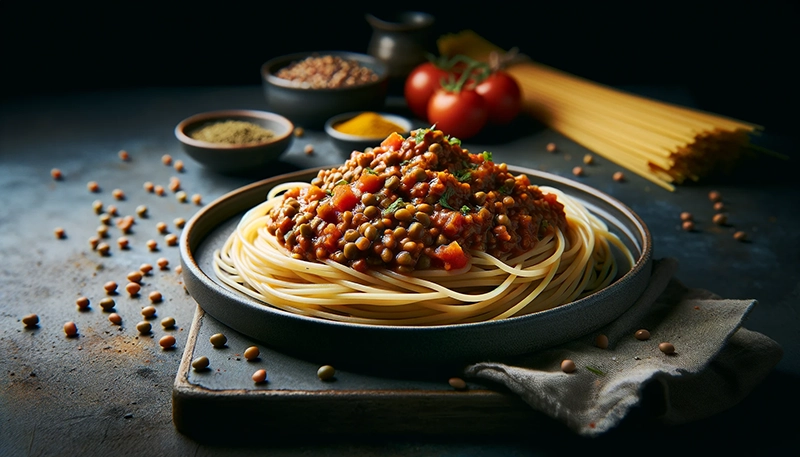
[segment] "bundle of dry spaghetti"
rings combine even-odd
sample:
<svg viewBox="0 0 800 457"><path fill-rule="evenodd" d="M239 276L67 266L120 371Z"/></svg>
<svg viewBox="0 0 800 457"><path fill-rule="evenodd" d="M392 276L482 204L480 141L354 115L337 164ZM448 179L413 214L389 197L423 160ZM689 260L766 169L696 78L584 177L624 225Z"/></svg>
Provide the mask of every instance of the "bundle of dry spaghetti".
<svg viewBox="0 0 800 457"><path fill-rule="evenodd" d="M523 92L524 110L547 126L611 161L671 191L687 179L695 181L713 172L730 170L751 147L750 136L763 129L757 125L632 94L585 79L533 61L503 50L471 31L442 36L438 41L439 52L443 55L452 56L459 54L496 65L501 62L505 71L516 79Z"/></svg>

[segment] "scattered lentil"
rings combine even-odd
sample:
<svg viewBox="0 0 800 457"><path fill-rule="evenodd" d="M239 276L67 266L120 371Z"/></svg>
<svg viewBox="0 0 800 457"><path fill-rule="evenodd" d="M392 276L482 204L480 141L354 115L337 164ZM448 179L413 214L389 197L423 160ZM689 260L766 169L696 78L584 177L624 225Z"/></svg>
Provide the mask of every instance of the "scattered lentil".
<svg viewBox="0 0 800 457"><path fill-rule="evenodd" d="M172 157L168 154L163 154L161 160L164 165L171 165L172 163Z"/></svg>
<svg viewBox="0 0 800 457"><path fill-rule="evenodd" d="M164 196L165 194L165 190L163 186L159 185L155 185L154 189L154 193L160 196Z"/></svg>
<svg viewBox="0 0 800 457"><path fill-rule="evenodd" d="M147 206L143 205L138 205L135 210L137 214L138 215L143 218L147 216L148 212L148 210Z"/></svg>
<svg viewBox="0 0 800 457"><path fill-rule="evenodd" d="M693 220L693 215L689 212L682 212L680 215L680 219L683 221L689 221Z"/></svg>
<svg viewBox="0 0 800 457"><path fill-rule="evenodd" d="M161 324L164 329L169 329L174 328L176 322L174 318L172 317L166 317L161 320Z"/></svg>
<svg viewBox="0 0 800 457"><path fill-rule="evenodd" d="M105 291L109 294L113 294L116 292L117 286L118 286L116 282L112 281L107 281L104 285L104 287Z"/></svg>
<svg viewBox="0 0 800 457"><path fill-rule="evenodd" d="M147 275L153 268L150 264L146 263L144 263L140 265L139 270L143 275Z"/></svg>
<svg viewBox="0 0 800 457"><path fill-rule="evenodd" d="M157 260L157 264L161 270L163 270L167 269L169 262L167 258L162 257Z"/></svg>
<svg viewBox="0 0 800 457"><path fill-rule="evenodd" d="M176 338L172 335L165 335L160 338L159 343L159 344L162 348L167 349L174 347L176 343Z"/></svg>
<svg viewBox="0 0 800 457"><path fill-rule="evenodd" d="M93 250L97 248L99 243L100 243L99 237L95 236L93 236L88 239L90 245Z"/></svg>
<svg viewBox="0 0 800 457"><path fill-rule="evenodd" d="M695 229L695 225L693 221L689 220L682 222L682 229L685 231L690 232L694 230Z"/></svg>
<svg viewBox="0 0 800 457"><path fill-rule="evenodd" d="M175 268L176 275L177 274L181 274L182 272L182 267L181 265L177 265Z"/></svg>
<svg viewBox="0 0 800 457"><path fill-rule="evenodd" d="M103 225L111 225L112 219L111 215L105 213L100 215L99 220Z"/></svg>
<svg viewBox="0 0 800 457"><path fill-rule="evenodd" d="M746 241L747 237L747 236L746 232L742 231L737 231L733 234L733 238L738 241Z"/></svg>
<svg viewBox="0 0 800 457"><path fill-rule="evenodd" d="M70 321L64 324L63 329L67 337L73 337L77 336L78 332L77 326L74 322Z"/></svg>
<svg viewBox="0 0 800 457"><path fill-rule="evenodd" d="M329 365L323 365L317 370L317 375L319 379L325 381L329 380L333 378L335 374L335 370L333 366Z"/></svg>
<svg viewBox="0 0 800 457"><path fill-rule="evenodd" d="M227 342L227 338L224 334L220 333L215 333L217 334L212 335L209 340L214 347L217 348L221 348L225 347Z"/></svg>
<svg viewBox="0 0 800 457"><path fill-rule="evenodd" d="M583 174L583 168L579 166L575 166L572 171L573 175L578 176L582 176Z"/></svg>
<svg viewBox="0 0 800 457"><path fill-rule="evenodd" d="M22 318L22 322L25 326L30 328L35 327L37 326L39 322L39 318L37 314L28 314Z"/></svg>
<svg viewBox="0 0 800 457"><path fill-rule="evenodd" d="M192 195L191 200L194 204L199 205L202 203L202 197L200 194L196 193Z"/></svg>
<svg viewBox="0 0 800 457"><path fill-rule="evenodd" d="M176 193L176 198L179 202L183 202L182 203L187 201L187 194L185 191L181 190Z"/></svg>
<svg viewBox="0 0 800 457"><path fill-rule="evenodd" d="M199 371L207 369L209 365L209 360L206 356L202 356L197 358L192 361L192 366L195 370Z"/></svg>
<svg viewBox="0 0 800 457"><path fill-rule="evenodd" d="M307 144L304 148L304 152L306 155L310 155L314 153L314 146L311 144Z"/></svg>
<svg viewBox="0 0 800 457"><path fill-rule="evenodd" d="M609 344L609 341L607 336L603 334L598 334L595 340L595 344L598 348L603 349L607 349Z"/></svg>
<svg viewBox="0 0 800 457"><path fill-rule="evenodd" d="M50 174L51 172L51 177L56 180L61 180L63 177L63 175L60 169L56 168L52 168Z"/></svg>
<svg viewBox="0 0 800 457"><path fill-rule="evenodd" d="M575 372L577 367L576 366L575 362L569 359L566 359L562 361L560 366L562 371L565 373L571 373Z"/></svg>
<svg viewBox="0 0 800 457"><path fill-rule="evenodd" d="M255 360L259 357L260 353L260 349L256 346L249 346L244 352L244 356L246 360L251 361Z"/></svg>
<svg viewBox="0 0 800 457"><path fill-rule="evenodd" d="M96 230L98 235L102 238L107 238L108 236L108 226L104 225L99 225Z"/></svg>
<svg viewBox="0 0 800 457"><path fill-rule="evenodd" d="M181 184L180 180L176 177L171 177L168 187L172 192L177 192L182 189L181 188Z"/></svg>
<svg viewBox="0 0 800 457"><path fill-rule="evenodd" d="M157 251L158 249L158 244L155 240L151 239L149 240L148 240L146 244L149 250L152 251Z"/></svg>
<svg viewBox="0 0 800 457"><path fill-rule="evenodd" d="M111 204L106 207L106 213L107 213L112 216L117 216L118 214L118 210L116 206L112 204Z"/></svg>
<svg viewBox="0 0 800 457"><path fill-rule="evenodd" d="M56 227L54 230L54 234L57 239L62 239L66 237L66 233L64 228L60 227Z"/></svg>
<svg viewBox="0 0 800 457"><path fill-rule="evenodd" d="M100 305L102 309L107 311L115 308L115 302L112 298L108 297L104 297L100 302Z"/></svg>
<svg viewBox="0 0 800 457"><path fill-rule="evenodd" d="M174 163L174 168L175 170L180 172L184 171L184 164L182 160L176 160Z"/></svg>
<svg viewBox="0 0 800 457"><path fill-rule="evenodd" d="M675 350L675 348L673 344L668 342L663 342L658 345L660 351L665 354L669 355L674 354Z"/></svg>
<svg viewBox="0 0 800 457"><path fill-rule="evenodd" d="M715 202L713 206L714 210L719 212L724 211L725 207L724 203L720 201L716 202Z"/></svg>
<svg viewBox="0 0 800 457"><path fill-rule="evenodd" d="M122 236L117 239L118 244L121 249L125 249L128 248L129 244L129 239L126 237Z"/></svg>
<svg viewBox="0 0 800 457"><path fill-rule="evenodd" d="M90 181L87 183L87 187L89 191L95 193L100 191L100 187L98 183L95 181Z"/></svg>
<svg viewBox="0 0 800 457"><path fill-rule="evenodd" d="M169 234L165 236L165 240L168 246L176 246L178 243L178 239L177 235L173 234Z"/></svg>
<svg viewBox="0 0 800 457"><path fill-rule="evenodd" d="M455 389L460 390L462 390L466 388L466 382L461 378L457 377L453 377L448 380L449 385Z"/></svg>
<svg viewBox="0 0 800 457"><path fill-rule="evenodd" d="M130 160L130 156L128 152L125 150L120 150L118 154L119 158L123 161L127 161Z"/></svg>
<svg viewBox="0 0 800 457"><path fill-rule="evenodd" d="M155 187L153 183L149 181L148 181L143 184L143 188L148 192L151 193L153 192Z"/></svg>
<svg viewBox="0 0 800 457"><path fill-rule="evenodd" d="M727 222L727 217L726 215L722 213L718 213L713 216L712 220L714 224L721 225L725 225Z"/></svg>
<svg viewBox="0 0 800 457"><path fill-rule="evenodd" d="M612 177L614 181L618 182L622 182L625 180L625 176L623 172L619 171L618 171L614 173Z"/></svg>
<svg viewBox="0 0 800 457"><path fill-rule="evenodd" d="M141 334L147 334L151 332L151 325L149 322L145 321L140 321L136 326L137 331Z"/></svg>
<svg viewBox="0 0 800 457"><path fill-rule="evenodd" d="M304 134L304 129L301 127L296 127L293 132L295 137L302 137Z"/></svg>
<svg viewBox="0 0 800 457"><path fill-rule="evenodd" d="M266 370L262 369L258 369L260 370L255 371L253 375L252 376L253 381L258 384L266 382L267 378L267 375Z"/></svg>
<svg viewBox="0 0 800 457"><path fill-rule="evenodd" d="M546 145L546 150L551 153L556 151L557 149L557 148L556 144L551 142Z"/></svg>
<svg viewBox="0 0 800 457"><path fill-rule="evenodd" d="M125 199L125 195L123 191L120 189L115 189L112 191L112 195L115 199L119 200L123 200Z"/></svg>
<svg viewBox="0 0 800 457"><path fill-rule="evenodd" d="M101 242L97 244L96 248L97 252L104 256L109 254L110 248L108 244L104 242Z"/></svg>
<svg viewBox="0 0 800 457"><path fill-rule="evenodd" d="M178 217L179 218L175 218L174 221L173 221L177 228L182 228L184 227L186 222L184 218Z"/></svg>
<svg viewBox="0 0 800 457"><path fill-rule="evenodd" d="M168 232L168 227L166 223L164 222L159 222L156 224L156 228L160 233L165 234Z"/></svg>
<svg viewBox="0 0 800 457"><path fill-rule="evenodd" d="M163 298L161 293L157 291L151 291L148 297L152 303L157 303L162 302Z"/></svg>
<svg viewBox="0 0 800 457"><path fill-rule="evenodd" d="M87 297L83 296L82 296L77 299L76 300L76 304L79 309L88 309L90 305L90 301Z"/></svg>
<svg viewBox="0 0 800 457"><path fill-rule="evenodd" d="M583 158L584 165L585 164L592 164L594 159L592 158L594 157L590 154L586 154Z"/></svg>
<svg viewBox="0 0 800 457"><path fill-rule="evenodd" d="M122 323L122 319L120 315L117 313L111 313L108 317L109 321L114 324L116 325L120 325Z"/></svg>
<svg viewBox="0 0 800 457"><path fill-rule="evenodd" d="M650 332L646 329L640 329L636 331L634 335L637 340L643 340L641 341L648 340L650 337Z"/></svg>
<svg viewBox="0 0 800 457"><path fill-rule="evenodd" d="M101 214L104 206L101 200L95 200L92 204L93 210L94 210L96 214Z"/></svg>
<svg viewBox="0 0 800 457"><path fill-rule="evenodd" d="M126 285L126 290L131 297L135 297L138 296L139 292L140 292L141 288L140 284L136 282L131 282Z"/></svg>
<svg viewBox="0 0 800 457"><path fill-rule="evenodd" d="M717 202L721 201L722 199L721 193L715 190L709 192L708 196L711 201L716 203Z"/></svg>

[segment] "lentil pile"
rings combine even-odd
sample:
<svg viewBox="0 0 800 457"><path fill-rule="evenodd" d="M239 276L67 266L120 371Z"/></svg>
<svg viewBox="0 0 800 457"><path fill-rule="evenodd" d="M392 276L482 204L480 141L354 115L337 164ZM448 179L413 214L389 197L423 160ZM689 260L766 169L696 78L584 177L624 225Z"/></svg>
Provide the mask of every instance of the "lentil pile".
<svg viewBox="0 0 800 457"><path fill-rule="evenodd" d="M363 272L372 267L384 267L402 273L431 268L451 270L464 267L469 261L469 250L483 251L501 259L528 251L544 236L556 228L566 230L566 218L563 206L554 195L544 193L524 175L511 175L506 164L493 162L490 153L473 154L461 146L460 141L434 129L418 129L406 138L392 133L377 147L354 152L341 167L321 170L308 187L291 189L284 193L282 203L272 208L267 229L295 258L313 261L330 259Z"/></svg>
<svg viewBox="0 0 800 457"><path fill-rule="evenodd" d="M349 87L361 85L377 81L380 77L371 69L360 65L357 61L329 55L313 55L278 70L275 74L279 78L287 80L297 87L315 89L332 89Z"/></svg>

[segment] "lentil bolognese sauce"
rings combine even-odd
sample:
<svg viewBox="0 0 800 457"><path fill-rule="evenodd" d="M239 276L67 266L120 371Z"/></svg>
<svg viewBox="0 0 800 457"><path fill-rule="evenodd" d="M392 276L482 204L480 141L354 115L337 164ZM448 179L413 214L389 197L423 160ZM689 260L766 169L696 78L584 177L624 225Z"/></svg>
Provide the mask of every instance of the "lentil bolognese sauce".
<svg viewBox="0 0 800 457"><path fill-rule="evenodd" d="M283 183L271 188L265 202L248 211L215 255L214 272L224 283L268 305L295 313L344 322L384 325L443 325L500 319L552 308L603 288L613 281L619 268L611 246L615 246L632 265L635 261L627 248L607 227L605 223L558 189L532 184L526 174L512 175L505 163L495 163L490 152L471 154L459 141L434 127L414 131L406 138L393 132L377 147L354 152L341 167L320 170L312 181Z"/></svg>

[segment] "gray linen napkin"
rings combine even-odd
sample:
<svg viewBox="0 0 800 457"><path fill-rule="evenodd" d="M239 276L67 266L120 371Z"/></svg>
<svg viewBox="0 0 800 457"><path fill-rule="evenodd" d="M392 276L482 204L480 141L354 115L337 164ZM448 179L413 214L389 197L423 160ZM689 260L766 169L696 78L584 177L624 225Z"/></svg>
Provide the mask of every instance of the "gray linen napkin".
<svg viewBox="0 0 800 457"><path fill-rule="evenodd" d="M759 333L742 328L742 323L758 301L724 299L708 291L687 288L672 276L678 268L675 258L655 260L650 283L638 300L621 317L595 333L562 345L501 363L488 362L471 365L465 369L465 376L489 380L505 385L534 408L562 422L581 436L597 436L615 427L633 407L642 403L646 385L649 392L655 390L661 404L659 419L668 424L684 423L710 416L738 404L773 368L783 355L782 348L773 340ZM573 360L578 370L565 374L560 367L563 359ZM605 334L610 342L606 350L596 347L595 340L597 334ZM672 342L676 351L670 355L665 354L658 348L661 342ZM648 340L638 340L633 336L638 329L647 329L651 335Z"/></svg>

